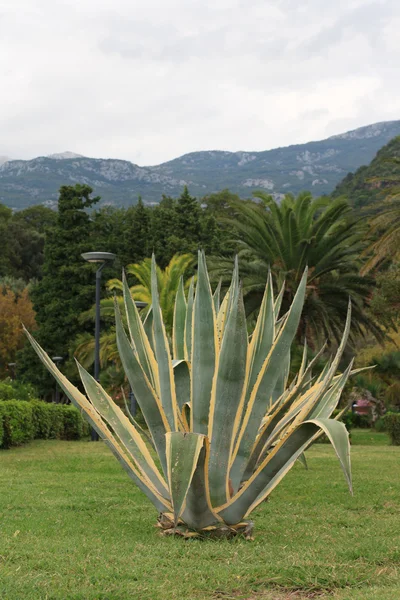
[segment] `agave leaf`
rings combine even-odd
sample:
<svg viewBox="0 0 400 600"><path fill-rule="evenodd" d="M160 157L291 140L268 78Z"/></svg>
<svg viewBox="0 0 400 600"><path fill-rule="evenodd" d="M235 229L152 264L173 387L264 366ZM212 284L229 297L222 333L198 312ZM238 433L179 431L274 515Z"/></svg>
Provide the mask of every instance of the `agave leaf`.
<svg viewBox="0 0 400 600"><path fill-rule="evenodd" d="M282 357L283 367L280 371L280 373L274 389L271 396L270 404L269 408L275 405L282 397L287 386L290 368L290 359L291 361L290 347L283 359Z"/></svg>
<svg viewBox="0 0 400 600"><path fill-rule="evenodd" d="M250 364L249 374L245 405L246 410L248 401L263 365L266 357L269 353L271 349L275 335L274 306L272 278L270 273L269 275L268 282L266 286L256 325L249 348Z"/></svg>
<svg viewBox="0 0 400 600"><path fill-rule="evenodd" d="M167 500L160 495L153 485L146 480L112 434L107 426L101 418L97 411L83 394L74 386L68 381L66 377L62 374L44 351L24 327L24 329L29 341L44 365L54 377L62 390L75 406L84 412L86 419L99 435L101 439L105 442L129 476L144 493L154 505L158 511L163 511L168 510L171 505Z"/></svg>
<svg viewBox="0 0 400 600"><path fill-rule="evenodd" d="M183 360L174 360L173 363L173 369L174 373L176 394L179 410L181 412L184 405L185 404L190 402L190 365L187 361Z"/></svg>
<svg viewBox="0 0 400 600"><path fill-rule="evenodd" d="M185 329L185 358L188 362L191 358L192 350L192 326L193 314L194 292L194 276L191 280L188 293L187 308L186 312Z"/></svg>
<svg viewBox="0 0 400 600"><path fill-rule="evenodd" d="M246 364L248 343L246 318L241 289L238 289L232 302L229 316L226 324L218 361L216 376L213 384L210 408L209 423L210 454L209 467L209 480L212 505L217 506L226 502L229 497L229 475L230 459L234 441L234 432L238 425L244 400L244 387L246 376Z"/></svg>
<svg viewBox="0 0 400 600"><path fill-rule="evenodd" d="M278 320L284 294L285 288L285 282L283 282L283 283L276 299L274 305L274 311L275 321L277 321Z"/></svg>
<svg viewBox="0 0 400 600"><path fill-rule="evenodd" d="M144 331L146 335L151 348L154 355L154 346L153 325L153 310L151 305L143 323L143 325Z"/></svg>
<svg viewBox="0 0 400 600"><path fill-rule="evenodd" d="M127 401L126 396L122 387L121 386L121 391L122 395L127 416L129 420L143 437L144 437L153 450L156 451L153 440L146 430L139 424L133 416L128 405Z"/></svg>
<svg viewBox="0 0 400 600"><path fill-rule="evenodd" d="M173 332L173 347L174 359L185 359L185 331L186 313L187 305L184 291L183 276L180 276L179 286L177 291L174 309Z"/></svg>
<svg viewBox="0 0 400 600"><path fill-rule="evenodd" d="M350 457L350 444L348 431L343 423L332 419L318 417L305 422L307 423L311 423L322 429L329 439L336 453L338 458L351 494L353 494Z"/></svg>
<svg viewBox="0 0 400 600"><path fill-rule="evenodd" d="M235 300L239 287L239 268L238 255L235 255L234 266L231 283L230 288L230 293L228 297L227 313L227 317L228 317L229 316L232 304ZM226 317L225 322L226 326L227 321Z"/></svg>
<svg viewBox="0 0 400 600"><path fill-rule="evenodd" d="M184 502L196 468L199 455L204 443L204 436L196 433L168 432L166 435L166 447L169 485L176 527L182 511Z"/></svg>
<svg viewBox="0 0 400 600"><path fill-rule="evenodd" d="M221 278L215 290L213 296L213 300L215 313L217 316L219 311L220 305L220 296L222 281Z"/></svg>
<svg viewBox="0 0 400 600"><path fill-rule="evenodd" d="M221 343L222 338L226 320L227 316L228 307L229 299L231 292L231 288L229 288L223 299L218 312L216 322L217 332L219 343Z"/></svg>
<svg viewBox="0 0 400 600"><path fill-rule="evenodd" d="M125 308L129 333L132 345L135 349L137 353L139 361L145 373L155 389L159 389L158 374L158 366L152 349L143 325L136 305L132 298L128 284L123 270L123 291Z"/></svg>
<svg viewBox="0 0 400 600"><path fill-rule="evenodd" d="M322 386L322 383L316 383L297 398L296 389L288 397L285 403L275 409L277 410L267 420L260 433L255 443L243 476L242 481L247 481L250 477L255 469L256 464L258 465L265 457L272 445L282 434L306 405L310 403L310 398L318 398L319 393Z"/></svg>
<svg viewBox="0 0 400 600"><path fill-rule="evenodd" d="M305 372L307 364L307 353L308 349L307 345L307 341L305 338L304 343L304 345L302 359L301 365L298 373L297 376L299 382L302 378Z"/></svg>
<svg viewBox="0 0 400 600"><path fill-rule="evenodd" d="M349 458L349 444L348 433L343 423L328 419L314 419L301 424L275 446L260 465L255 472L234 497L224 505L218 508L217 512L226 523L231 524L241 521L245 515L250 513L261 502L267 497L293 465L298 458L312 442L321 429L327 434L337 453L351 491L351 476Z"/></svg>
<svg viewBox="0 0 400 600"><path fill-rule="evenodd" d="M299 455L297 460L301 463L306 470L308 470L308 466L305 454L304 452Z"/></svg>
<svg viewBox="0 0 400 600"><path fill-rule="evenodd" d="M198 275L193 310L192 337L191 376L191 431L208 435L208 422L212 384L216 365L217 351L217 342L214 310L211 289L206 268L205 259L203 253L199 251L198 264Z"/></svg>
<svg viewBox="0 0 400 600"><path fill-rule="evenodd" d="M122 325L120 313L117 303L115 303L116 327L116 331L117 345L123 368L136 398L153 440L163 468L164 475L166 475L165 433L170 430L170 427L160 400L156 394L145 374L132 348Z"/></svg>
<svg viewBox="0 0 400 600"><path fill-rule="evenodd" d="M162 315L159 299L157 279L157 271L154 253L152 259L151 287L153 315L153 329L155 348L155 354L158 365L159 379L160 399L170 426L171 430L178 430L178 414L175 387L175 383L173 374L172 361L169 346Z"/></svg>
<svg viewBox="0 0 400 600"><path fill-rule="evenodd" d="M349 298L348 307L346 321L342 339L334 359L333 358L332 364L329 371L329 376L326 380L330 383L338 368L339 364L347 343L350 331L352 309L351 305L351 301Z"/></svg>
<svg viewBox="0 0 400 600"><path fill-rule="evenodd" d="M199 530L219 522L221 519L213 509L211 503L208 481L209 445L208 439L205 437L203 447L200 452L196 469L193 475L192 481L187 493L185 507L182 516L183 521L191 528Z"/></svg>
<svg viewBox="0 0 400 600"><path fill-rule="evenodd" d="M267 409L270 398L280 373L283 368L282 357L286 357L296 333L304 301L307 279L307 270L305 270L289 312L281 329L260 371L250 397L233 456L232 471L236 478L240 478L244 472L254 444L257 433Z"/></svg>
<svg viewBox="0 0 400 600"><path fill-rule="evenodd" d="M270 273L255 327L248 350L248 359L246 383L246 390L243 408L241 413L239 426L242 426L244 417L252 391L255 385L266 356L268 355L273 343L274 337L274 308L272 278ZM231 468L230 474L231 484L235 493L238 489L243 475L241 461L235 461ZM235 429L233 433L236 442L238 429Z"/></svg>
<svg viewBox="0 0 400 600"><path fill-rule="evenodd" d="M339 402L341 394L350 374L352 365L354 361L352 360L347 368L344 372L325 394L321 398L315 405L309 415L309 419L318 418L329 418Z"/></svg>
<svg viewBox="0 0 400 600"><path fill-rule="evenodd" d="M95 379L77 362L80 376L88 397L93 405L112 429L126 449L140 470L149 480L164 498L169 499L168 489L165 481L161 476L152 457L139 433L120 409Z"/></svg>

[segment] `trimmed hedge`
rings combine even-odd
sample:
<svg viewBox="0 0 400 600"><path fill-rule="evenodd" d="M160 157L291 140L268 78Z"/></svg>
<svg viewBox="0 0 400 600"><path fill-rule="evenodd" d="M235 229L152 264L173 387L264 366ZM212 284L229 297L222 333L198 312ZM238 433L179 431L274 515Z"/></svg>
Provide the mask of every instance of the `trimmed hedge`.
<svg viewBox="0 0 400 600"><path fill-rule="evenodd" d="M53 439L76 440L89 434L89 427L75 407L69 405L51 404L40 401L31 401L10 400L0 402L0 448L8 448L22 444L34 439Z"/></svg>
<svg viewBox="0 0 400 600"><path fill-rule="evenodd" d="M400 446L400 413L388 412L384 417L385 426L388 433L391 439L391 444L393 445Z"/></svg>

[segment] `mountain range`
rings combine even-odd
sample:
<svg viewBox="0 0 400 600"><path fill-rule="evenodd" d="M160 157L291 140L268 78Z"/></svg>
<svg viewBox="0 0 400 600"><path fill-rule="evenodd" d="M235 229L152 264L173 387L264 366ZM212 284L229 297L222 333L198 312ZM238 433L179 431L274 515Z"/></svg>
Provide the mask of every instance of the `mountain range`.
<svg viewBox="0 0 400 600"><path fill-rule="evenodd" d="M253 190L262 189L278 196L288 192L297 193L302 190L310 190L316 195L330 194L347 174L370 162L381 147L400 134L400 120L369 125L322 140L258 152L201 151L190 153L156 166L142 167L125 160L91 158L69 152L26 160L11 160L1 156L0 165L0 202L18 210L34 204L42 203L52 206L56 204L60 185L84 183L93 187L95 195L100 195L103 203L125 206L135 203L140 194L146 204L158 203L163 195L178 196L186 184L189 188L190 193L200 198L210 193L227 188L243 197L250 197Z"/></svg>

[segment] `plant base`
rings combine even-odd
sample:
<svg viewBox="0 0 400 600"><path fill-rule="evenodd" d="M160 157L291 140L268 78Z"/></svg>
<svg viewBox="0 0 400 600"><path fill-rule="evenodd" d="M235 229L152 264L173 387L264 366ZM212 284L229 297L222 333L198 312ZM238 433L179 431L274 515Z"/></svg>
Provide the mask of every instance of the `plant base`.
<svg viewBox="0 0 400 600"><path fill-rule="evenodd" d="M161 536L175 536L182 537L186 539L196 538L205 539L231 539L235 537L240 536L247 540L253 540L253 533L254 525L253 521L243 521L235 525L231 526L224 524L218 524L207 527L201 530L195 530L189 529L180 519L176 526L175 526L172 514L166 513L161 513L158 518L156 526L160 529Z"/></svg>

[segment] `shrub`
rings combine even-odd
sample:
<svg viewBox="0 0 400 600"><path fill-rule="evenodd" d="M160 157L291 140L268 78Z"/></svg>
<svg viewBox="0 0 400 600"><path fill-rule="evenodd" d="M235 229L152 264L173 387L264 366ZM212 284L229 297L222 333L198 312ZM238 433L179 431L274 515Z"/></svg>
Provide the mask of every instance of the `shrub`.
<svg viewBox="0 0 400 600"><path fill-rule="evenodd" d="M56 404L51 404L35 400L29 402L23 401L9 400L0 402L0 448L8 448L22 444L33 439L54 439L77 440L89 434L89 427L83 420L80 413L75 407Z"/></svg>
<svg viewBox="0 0 400 600"><path fill-rule="evenodd" d="M400 446L400 413L389 412L385 415L384 419L385 421L385 425L391 439L391 444L393 445Z"/></svg>
<svg viewBox="0 0 400 600"><path fill-rule="evenodd" d="M32 416L32 407L29 402L12 400L0 402L0 412L3 428L3 433L2 448L8 448L22 444L29 441L34 438L34 428Z"/></svg>
<svg viewBox="0 0 400 600"><path fill-rule="evenodd" d="M31 385L8 378L0 382L0 401L9 400L14 400L29 401L37 398L37 393L34 387Z"/></svg>
<svg viewBox="0 0 400 600"><path fill-rule="evenodd" d="M379 432L383 432L387 431L386 423L385 420L385 416L378 418L374 425L374 427L375 431Z"/></svg>
<svg viewBox="0 0 400 600"><path fill-rule="evenodd" d="M32 402L34 427L35 429L35 438L44 439L61 439L64 428L63 419L62 405L50 404L39 401Z"/></svg>
<svg viewBox="0 0 400 600"><path fill-rule="evenodd" d="M0 382L0 399L1 401L5 401L14 399L14 390L11 384L5 381L1 381L3 382Z"/></svg>
<svg viewBox="0 0 400 600"><path fill-rule="evenodd" d="M90 428L86 421L83 420L80 412L73 406L69 406L63 405L63 417L64 425L63 438L66 440L78 440L87 435L89 435Z"/></svg>

